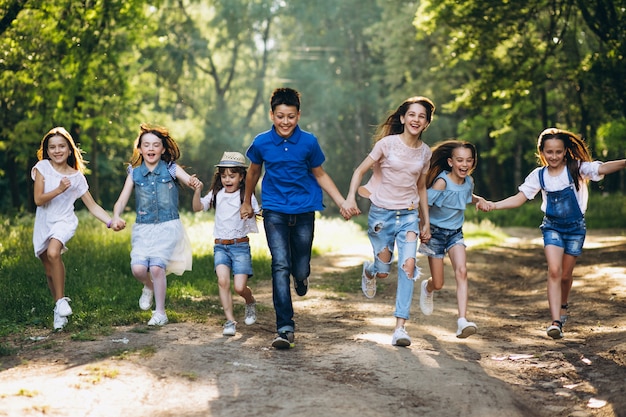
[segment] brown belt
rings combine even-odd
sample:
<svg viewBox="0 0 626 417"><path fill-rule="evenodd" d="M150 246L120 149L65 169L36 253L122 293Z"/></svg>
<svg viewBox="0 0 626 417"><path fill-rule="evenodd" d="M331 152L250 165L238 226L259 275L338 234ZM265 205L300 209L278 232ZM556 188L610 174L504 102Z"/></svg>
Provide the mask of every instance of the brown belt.
<svg viewBox="0 0 626 417"><path fill-rule="evenodd" d="M229 245L239 243L249 242L249 238L247 237L242 237L244 238L226 239L215 239L215 244Z"/></svg>

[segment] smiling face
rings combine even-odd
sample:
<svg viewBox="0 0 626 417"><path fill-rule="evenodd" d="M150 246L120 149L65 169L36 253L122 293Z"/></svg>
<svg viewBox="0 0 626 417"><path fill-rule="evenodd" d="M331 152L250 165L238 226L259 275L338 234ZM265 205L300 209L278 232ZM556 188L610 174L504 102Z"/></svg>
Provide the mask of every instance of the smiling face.
<svg viewBox="0 0 626 417"><path fill-rule="evenodd" d="M281 104L276 106L274 110L270 112L270 118L274 125L276 131L282 138L289 138L293 133L299 121L300 113L296 106L292 106Z"/></svg>
<svg viewBox="0 0 626 417"><path fill-rule="evenodd" d="M565 157L566 153L564 141L558 138L551 138L543 140L543 147L540 152L543 159L549 168L558 168L565 164Z"/></svg>
<svg viewBox="0 0 626 417"><path fill-rule="evenodd" d="M156 166L161 158L165 151L165 148L163 144L163 140L154 134L152 133L146 133L141 136L139 141L138 148L141 155L143 159L147 166Z"/></svg>
<svg viewBox="0 0 626 417"><path fill-rule="evenodd" d="M220 171L220 179L224 189L226 193L232 193L238 191L241 183L244 177L242 173L234 170L230 168L221 168Z"/></svg>
<svg viewBox="0 0 626 417"><path fill-rule="evenodd" d="M56 165L62 165L66 164L69 157L71 153L71 148L67 140L63 136L59 135L55 135L47 139L46 152L51 162Z"/></svg>
<svg viewBox="0 0 626 417"><path fill-rule="evenodd" d="M463 182L466 177L471 174L475 166L476 162L475 156L471 149L464 147L456 147L452 152L452 157L447 159L451 170L451 176L459 182Z"/></svg>
<svg viewBox="0 0 626 417"><path fill-rule="evenodd" d="M405 132L410 134L412 136L419 136L429 125L426 108L422 105L418 103L412 103L404 115L400 117L400 121L404 126Z"/></svg>

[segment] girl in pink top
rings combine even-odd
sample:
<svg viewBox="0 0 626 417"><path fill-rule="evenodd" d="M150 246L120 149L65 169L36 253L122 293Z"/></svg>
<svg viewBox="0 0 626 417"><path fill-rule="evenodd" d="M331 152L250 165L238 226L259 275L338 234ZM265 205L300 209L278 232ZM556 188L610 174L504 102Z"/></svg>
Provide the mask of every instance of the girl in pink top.
<svg viewBox="0 0 626 417"><path fill-rule="evenodd" d="M377 129L374 148L361 164L356 168L351 180L349 192L342 209L357 212L356 193L371 201L368 219L368 233L374 254L374 262L366 261L363 266L362 289L366 298L373 298L376 293L376 279L387 278L390 270L395 244L398 249L398 277L395 312L396 326L392 339L392 345L409 346L411 341L405 329L405 323L408 319L415 281L419 279L420 271L416 264L416 256L418 235L425 242L431 238L425 175L428 171L431 154L430 147L421 140L422 133L429 125L435 110L434 102L424 97L413 97L404 101ZM365 186L360 186L364 175L370 168L374 172ZM424 218L419 218L418 208Z"/></svg>

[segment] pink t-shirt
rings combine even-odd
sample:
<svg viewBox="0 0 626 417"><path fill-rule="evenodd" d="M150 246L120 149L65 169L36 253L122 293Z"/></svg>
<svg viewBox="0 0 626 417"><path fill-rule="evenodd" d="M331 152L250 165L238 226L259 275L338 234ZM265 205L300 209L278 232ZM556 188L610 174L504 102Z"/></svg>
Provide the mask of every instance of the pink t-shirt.
<svg viewBox="0 0 626 417"><path fill-rule="evenodd" d="M418 148L411 148L404 144L399 135L391 135L380 139L375 145L369 155L375 162L372 176L364 187L371 193L369 197L372 203L379 207L392 210L413 208L418 209L419 198L417 184L420 175L425 175L429 168L431 153L429 146L422 142Z"/></svg>

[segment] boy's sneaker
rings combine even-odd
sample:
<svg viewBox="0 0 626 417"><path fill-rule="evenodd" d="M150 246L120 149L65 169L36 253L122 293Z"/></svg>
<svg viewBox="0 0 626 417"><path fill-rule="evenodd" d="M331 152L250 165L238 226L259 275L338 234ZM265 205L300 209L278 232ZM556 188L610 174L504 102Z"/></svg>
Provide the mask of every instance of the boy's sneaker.
<svg viewBox="0 0 626 417"><path fill-rule="evenodd" d="M410 346L411 342L411 340L404 327L402 327L395 329L395 330L392 337L392 345L395 346L401 346L403 347Z"/></svg>
<svg viewBox="0 0 626 417"><path fill-rule="evenodd" d="M295 347L294 337L294 333L288 331L279 333L272 343L272 347L279 349L287 349Z"/></svg>
<svg viewBox="0 0 626 417"><path fill-rule="evenodd" d="M223 335L226 336L234 336L236 333L236 324L238 324L234 321L229 320L224 324L223 329Z"/></svg>
<svg viewBox="0 0 626 417"><path fill-rule="evenodd" d="M66 317L71 315L72 314L72 310L68 302L72 300L67 297L63 297L56 301L56 303L54 311L61 317Z"/></svg>
<svg viewBox="0 0 626 417"><path fill-rule="evenodd" d="M53 327L55 331L62 330L67 323L68 323L68 321L67 317L60 316L56 311L54 311L53 316Z"/></svg>
<svg viewBox="0 0 626 417"><path fill-rule="evenodd" d="M551 324L546 330L548 335L554 339L559 339L563 338L562 326L562 322L558 320L554 320Z"/></svg>
<svg viewBox="0 0 626 417"><path fill-rule="evenodd" d="M308 290L308 278L304 280L300 281L294 278L294 287L297 294L297 295L302 296L306 295Z"/></svg>
<svg viewBox="0 0 626 417"><path fill-rule="evenodd" d="M255 323L256 321L256 302L253 302L249 304L246 304L245 309L245 319L244 321L246 325L251 325Z"/></svg>
<svg viewBox="0 0 626 417"><path fill-rule="evenodd" d="M477 329L476 324L472 322L468 322L465 318L459 318L457 322L458 325L456 335L457 338L466 338L476 333Z"/></svg>
<svg viewBox="0 0 626 417"><path fill-rule="evenodd" d="M432 292L428 292L427 287L428 283L427 279L423 280L421 285L420 300L420 309L424 315L431 315L433 311L434 307L433 299L434 295L434 291Z"/></svg>
<svg viewBox="0 0 626 417"><path fill-rule="evenodd" d="M148 326L162 326L168 323L168 319L166 314L162 314L155 311L154 310L151 318L148 323Z"/></svg>
<svg viewBox="0 0 626 417"><path fill-rule="evenodd" d="M371 299L376 295L377 285L375 276L371 278L367 276L366 271L370 266L372 262L365 261L363 265L362 276L362 290L365 296L366 297Z"/></svg>
<svg viewBox="0 0 626 417"><path fill-rule="evenodd" d="M150 309L152 305L153 295L153 291L148 288L149 287L144 286L142 290L142 293L139 300L139 306L142 310L146 311Z"/></svg>

